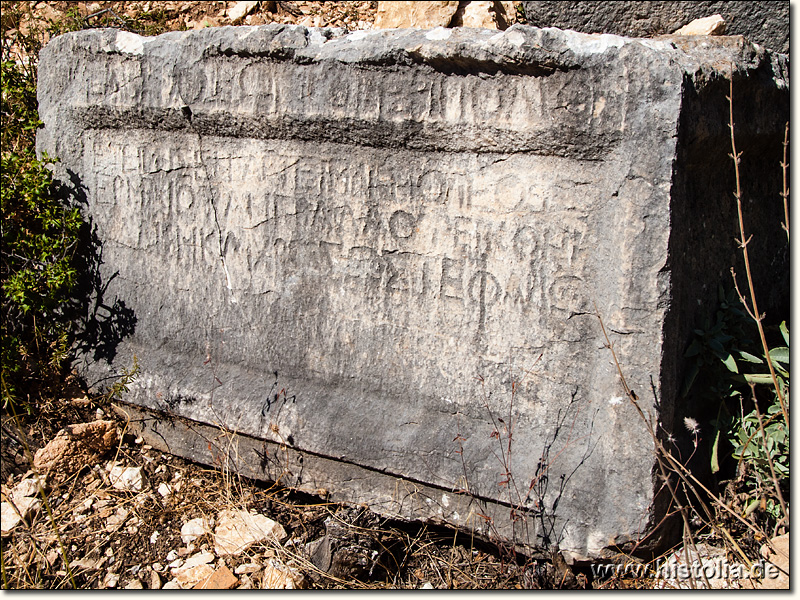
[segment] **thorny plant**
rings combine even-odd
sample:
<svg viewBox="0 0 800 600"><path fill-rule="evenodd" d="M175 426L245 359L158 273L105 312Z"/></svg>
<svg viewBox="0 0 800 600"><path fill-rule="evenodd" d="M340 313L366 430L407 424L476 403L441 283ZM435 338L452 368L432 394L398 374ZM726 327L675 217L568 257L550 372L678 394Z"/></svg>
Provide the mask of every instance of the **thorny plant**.
<svg viewBox="0 0 800 600"><path fill-rule="evenodd" d="M783 419L785 446L785 452L788 457L789 419L788 408L788 372L776 374L776 362L767 342L763 322L766 314L759 312L752 275L748 247L752 237L746 237L742 206L742 195L740 174L741 152L737 152L733 114L733 78L731 74L728 100L729 104L729 123L732 152L730 156L734 163L736 188L735 196L738 216L740 236L737 242L742 252L745 268L749 294L747 298L739 289L735 269L731 267L731 273L737 294L742 305L757 327L763 352L773 388ZM775 449L768 447L764 453L772 480L773 490L779 501L783 521L788 524L789 520L788 506L784 498L776 471ZM782 225L789 243L788 197L787 174L788 122L785 127L782 168L782 196L785 220ZM759 409L755 389L755 380L749 382L756 413L761 443L767 444L776 438L766 434L764 420ZM744 444L745 452L751 439L755 436L755 431ZM788 331L784 335L788 347ZM775 413L769 419L774 419ZM786 350L788 361L788 348Z"/></svg>
<svg viewBox="0 0 800 600"><path fill-rule="evenodd" d="M483 520L491 539L500 552L501 557L506 556L513 565L521 558L517 553L518 548L539 546L550 552L555 561L560 555L559 545L566 524L557 517L557 508L569 481L575 473L585 462L593 451L591 425L588 434L579 437L575 437L575 426L582 410L578 400L577 389L572 393L569 403L558 411L554 430L550 439L546 440L533 477L525 486L521 486L514 474L513 454L514 450L515 400L523 384L541 358L541 353L519 379L512 378L510 396L506 413L501 417L490 406L491 393L487 391L485 378L479 375L475 378L481 385L483 406L489 419L491 429L489 437L496 442L491 451L501 468L497 485L509 509L508 518L511 525L510 541L506 542L493 518L479 510L476 515ZM560 474L557 478L557 489L554 494L550 494L551 482L550 470L565 450L587 439L586 448L582 457L570 472ZM459 447L455 452L460 458L462 469L462 477L455 489L460 493L466 494L480 504L479 494L470 487L469 471L464 456L464 438L459 430L453 440ZM551 457L554 446L568 423L571 412L572 418L561 448ZM534 565L528 560L525 567L531 569ZM560 588L563 581L555 582Z"/></svg>

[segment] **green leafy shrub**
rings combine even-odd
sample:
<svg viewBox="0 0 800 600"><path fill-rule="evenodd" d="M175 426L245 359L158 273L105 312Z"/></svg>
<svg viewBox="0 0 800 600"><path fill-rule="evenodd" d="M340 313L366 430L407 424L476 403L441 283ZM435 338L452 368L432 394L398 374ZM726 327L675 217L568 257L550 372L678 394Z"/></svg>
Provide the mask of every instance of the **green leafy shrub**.
<svg viewBox="0 0 800 600"><path fill-rule="evenodd" d="M774 390L771 375L763 373L744 374L745 380L752 385L754 397L756 385L772 395L764 415L755 407L747 414L742 414L733 420L729 433L729 440L733 447L733 457L745 466L744 472L750 476L745 479L746 488L754 496L744 513L749 514L758 506L760 499L764 497L764 508L773 522L781 521L782 508L773 496L771 487L776 484L788 492L789 475L790 437L778 397ZM783 397L789 399L789 332L784 321L780 327L786 346L772 348L769 353ZM766 369L766 357L752 361Z"/></svg>
<svg viewBox="0 0 800 600"><path fill-rule="evenodd" d="M1 139L0 212L2 216L2 247L0 265L2 284L2 405L13 402L31 412L35 407L35 398L44 383L58 373L71 345L72 324L67 310L78 275L76 252L84 222L77 208L66 205L53 182L49 167L56 161L46 156L37 159L34 148L36 130L40 124L37 111L35 58L41 46L41 39L32 34L8 36L8 31L19 31L19 14L4 7L2 45L0 122L2 129Z"/></svg>
<svg viewBox="0 0 800 600"><path fill-rule="evenodd" d="M772 526L781 520L781 509L773 484L778 484L788 498L790 436L758 336L754 323L746 312L734 289L725 294L719 287L719 306L713 320L708 319L703 328L694 330L694 337L685 355L691 361L683 390L684 396L693 391L695 399L706 405L718 407L716 419L711 420L712 432L710 455L711 471L737 477L738 489L751 497L743 511L747 517L760 505ZM769 353L782 395L788 403L789 391L789 331L784 321L778 329L786 346L774 346ZM775 473L774 482L770 462Z"/></svg>

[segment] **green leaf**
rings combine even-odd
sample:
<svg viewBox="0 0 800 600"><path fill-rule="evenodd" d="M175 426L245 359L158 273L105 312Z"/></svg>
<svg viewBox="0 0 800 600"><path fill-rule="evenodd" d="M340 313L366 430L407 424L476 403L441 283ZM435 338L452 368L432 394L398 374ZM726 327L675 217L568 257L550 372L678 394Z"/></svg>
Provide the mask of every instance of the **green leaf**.
<svg viewBox="0 0 800 600"><path fill-rule="evenodd" d="M769 355L773 362L777 361L778 362L783 363L787 365L789 364L790 353L788 347L777 347L770 350Z"/></svg>
<svg viewBox="0 0 800 600"><path fill-rule="evenodd" d="M751 382L758 384L772 384L772 379L769 374L744 374L746 381Z"/></svg>
<svg viewBox="0 0 800 600"><path fill-rule="evenodd" d="M745 511L743 516L746 518L756 509L759 504L760 500L758 498L754 498L747 507Z"/></svg>
<svg viewBox="0 0 800 600"><path fill-rule="evenodd" d="M789 341L789 332L787 327L785 321L783 321L780 326L780 330L785 341L787 347L790 346Z"/></svg>
<svg viewBox="0 0 800 600"><path fill-rule="evenodd" d="M722 361L728 369L730 371L734 373L739 373L738 367L732 355L728 354Z"/></svg>
<svg viewBox="0 0 800 600"><path fill-rule="evenodd" d="M744 361L756 364L762 364L764 361L760 358L749 353L744 351L739 351L739 355Z"/></svg>
<svg viewBox="0 0 800 600"><path fill-rule="evenodd" d="M711 461L711 470L713 474L719 472L718 447L720 435L720 431L718 428L716 431L715 437L712 448Z"/></svg>

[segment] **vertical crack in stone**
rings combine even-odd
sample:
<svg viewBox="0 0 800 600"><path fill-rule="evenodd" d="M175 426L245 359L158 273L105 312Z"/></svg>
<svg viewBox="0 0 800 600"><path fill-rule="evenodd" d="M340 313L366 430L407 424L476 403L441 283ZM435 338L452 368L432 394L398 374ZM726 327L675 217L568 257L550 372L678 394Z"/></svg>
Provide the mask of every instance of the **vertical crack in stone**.
<svg viewBox="0 0 800 600"><path fill-rule="evenodd" d="M204 159L202 137L201 133L195 128L192 122L192 112L190 106L186 105L182 107L182 112L188 123L190 128L197 136L200 162L206 178L206 182L208 186L209 199L214 215L214 221L217 232L218 239L219 255L225 276L226 286L230 294L230 299L233 304L237 304L238 301L234 294L230 276L225 259L224 252L223 235L219 220L210 173Z"/></svg>

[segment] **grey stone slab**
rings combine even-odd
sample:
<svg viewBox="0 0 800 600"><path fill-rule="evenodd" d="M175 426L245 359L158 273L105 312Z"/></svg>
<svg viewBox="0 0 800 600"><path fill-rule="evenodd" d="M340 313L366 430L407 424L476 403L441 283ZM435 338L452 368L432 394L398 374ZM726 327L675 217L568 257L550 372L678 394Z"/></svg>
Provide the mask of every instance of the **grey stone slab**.
<svg viewBox="0 0 800 600"><path fill-rule="evenodd" d="M772 50L788 54L790 43L790 3L786 0L750 2L709 0L645 1L591 0L578 2L561 0L539 0L521 2L528 24L539 27L555 27L589 33L606 33L636 37L650 37L662 34L670 34L696 19L719 14L726 20L726 35L743 35L750 40Z"/></svg>
<svg viewBox="0 0 800 600"><path fill-rule="evenodd" d="M556 545L578 558L602 555L609 547L654 544L667 500L654 477L654 444L631 403L626 401L594 313L595 302L613 336L629 384L665 431L686 411L678 397L683 352L692 328L715 307L717 285L736 261L730 158L727 158L727 75L734 66L749 198L772 196L780 179L779 156L784 122L788 119L788 61L735 37L702 41L674 37L655 41L516 26L500 33L485 30L390 30L347 34L297 26L242 27L165 34L151 39L115 30L85 31L57 37L40 54L38 148L60 158L58 175L78 186L102 244L105 330L113 333L113 307L123 302L134 332L105 346L101 355L85 353L80 369L98 387L136 357L141 369L125 400L150 409L314 457L306 462L305 482L318 480L339 497L407 518L441 518L452 523L540 549ZM780 203L745 206L756 237L752 252L767 264L778 256ZM468 504L440 515L437 507L419 502L410 510L397 498L397 481L424 487ZM486 504L487 529L466 520L469 502L458 491ZM787 285L772 269L758 271L779 301ZM270 478L276 474L246 454L252 476Z"/></svg>

